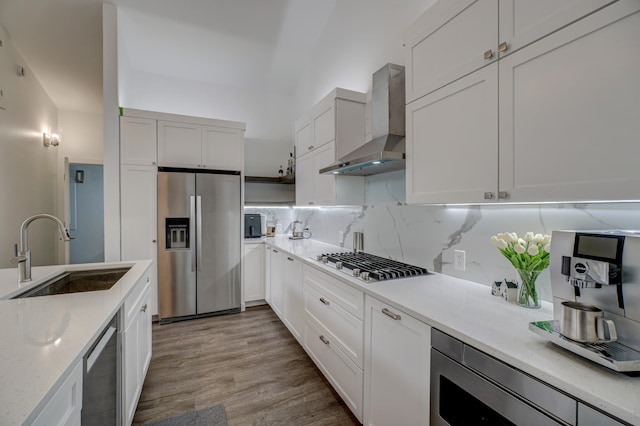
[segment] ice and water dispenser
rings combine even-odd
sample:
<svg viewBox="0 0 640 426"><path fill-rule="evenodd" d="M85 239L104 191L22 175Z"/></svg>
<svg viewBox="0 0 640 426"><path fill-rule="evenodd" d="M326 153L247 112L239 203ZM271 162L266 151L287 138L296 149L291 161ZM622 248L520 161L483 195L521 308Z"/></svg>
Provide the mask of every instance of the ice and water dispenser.
<svg viewBox="0 0 640 426"><path fill-rule="evenodd" d="M182 250L180 249L188 250L190 247L190 217L185 217L183 218L165 218L166 248L168 250Z"/></svg>

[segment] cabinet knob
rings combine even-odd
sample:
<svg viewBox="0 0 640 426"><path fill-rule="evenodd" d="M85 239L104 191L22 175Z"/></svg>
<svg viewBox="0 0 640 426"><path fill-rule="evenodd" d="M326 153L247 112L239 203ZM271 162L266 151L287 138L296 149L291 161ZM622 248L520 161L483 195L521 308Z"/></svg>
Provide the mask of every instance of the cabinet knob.
<svg viewBox="0 0 640 426"><path fill-rule="evenodd" d="M315 203L311 201L308 202L309 205L313 205Z"/></svg>
<svg viewBox="0 0 640 426"><path fill-rule="evenodd" d="M487 60L492 58L493 56L493 52L491 49L484 52L484 59Z"/></svg>
<svg viewBox="0 0 640 426"><path fill-rule="evenodd" d="M508 49L508 45L507 42L503 42L499 44L498 48L498 52L504 52Z"/></svg>
<svg viewBox="0 0 640 426"><path fill-rule="evenodd" d="M152 239L152 243L156 243L158 241L154 239L153 241Z"/></svg>
<svg viewBox="0 0 640 426"><path fill-rule="evenodd" d="M493 192L484 192L484 199L487 200L493 199Z"/></svg>
<svg viewBox="0 0 640 426"><path fill-rule="evenodd" d="M311 145L308 147L308 150L312 150L314 147L315 146Z"/></svg>
<svg viewBox="0 0 640 426"><path fill-rule="evenodd" d="M400 320L401 318L401 316L400 315L393 312L386 308L382 308L382 313L386 315L395 320Z"/></svg>
<svg viewBox="0 0 640 426"><path fill-rule="evenodd" d="M150 277L146 277L146 282L149 283L150 281Z"/></svg>
<svg viewBox="0 0 640 426"><path fill-rule="evenodd" d="M505 191L499 191L498 194L498 199L508 199L510 195L509 192Z"/></svg>
<svg viewBox="0 0 640 426"><path fill-rule="evenodd" d="M156 165L156 162L154 161L153 160L152 165Z"/></svg>
<svg viewBox="0 0 640 426"><path fill-rule="evenodd" d="M206 168L206 165L204 164L201 166L204 168Z"/></svg>

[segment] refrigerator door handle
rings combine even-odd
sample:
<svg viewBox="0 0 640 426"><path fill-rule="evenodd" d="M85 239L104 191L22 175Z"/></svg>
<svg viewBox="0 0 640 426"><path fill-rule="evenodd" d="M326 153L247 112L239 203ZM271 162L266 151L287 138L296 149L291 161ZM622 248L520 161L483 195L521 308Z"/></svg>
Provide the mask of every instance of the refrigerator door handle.
<svg viewBox="0 0 640 426"><path fill-rule="evenodd" d="M201 196L197 195L196 198L196 205L197 213L196 211L197 225L197 270L200 271L202 270L202 201Z"/></svg>
<svg viewBox="0 0 640 426"><path fill-rule="evenodd" d="M194 242L195 233L196 227L196 196L190 196L190 233L191 247L190 251L191 263L191 271L194 272L196 271L196 248Z"/></svg>

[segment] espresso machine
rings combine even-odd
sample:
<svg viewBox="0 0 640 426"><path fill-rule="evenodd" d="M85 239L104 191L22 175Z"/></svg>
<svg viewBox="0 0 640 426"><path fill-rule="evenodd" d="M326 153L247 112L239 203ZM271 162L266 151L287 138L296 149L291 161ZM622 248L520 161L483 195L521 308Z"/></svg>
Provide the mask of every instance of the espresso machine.
<svg viewBox="0 0 640 426"><path fill-rule="evenodd" d="M529 329L554 343L601 365L620 372L640 372L640 231L552 231L550 268L554 313L554 320L529 323Z"/></svg>

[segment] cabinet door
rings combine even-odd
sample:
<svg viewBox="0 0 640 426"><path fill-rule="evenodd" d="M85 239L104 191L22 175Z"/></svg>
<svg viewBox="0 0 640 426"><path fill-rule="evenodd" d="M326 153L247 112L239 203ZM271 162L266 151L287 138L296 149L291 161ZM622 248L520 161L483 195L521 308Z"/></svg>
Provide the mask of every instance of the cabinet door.
<svg viewBox="0 0 640 426"><path fill-rule="evenodd" d="M264 298L266 302L270 304L271 300L271 264L272 250L270 246L265 246L265 257L264 266L263 273L264 271L265 289L265 293Z"/></svg>
<svg viewBox="0 0 640 426"><path fill-rule="evenodd" d="M202 167L210 169L227 170L242 170L244 162L243 153L243 139L241 130L221 127L203 126L202 131Z"/></svg>
<svg viewBox="0 0 640 426"><path fill-rule="evenodd" d="M79 425L81 421L81 412L83 400L83 370L84 365L82 359L77 362L72 371L55 392L48 400L45 406L30 426L55 426Z"/></svg>
<svg viewBox="0 0 640 426"><path fill-rule="evenodd" d="M538 0L534 1L524 0L501 0L499 6L499 25L500 43L507 43L506 50L500 53L500 57L507 55L565 26L570 24L608 4L613 3L615 0Z"/></svg>
<svg viewBox="0 0 640 426"><path fill-rule="evenodd" d="M364 425L429 425L430 377L430 327L406 314L366 295L365 334L364 421Z"/></svg>
<svg viewBox="0 0 640 426"><path fill-rule="evenodd" d="M500 190L510 194L509 201L565 201L638 199L640 176L637 160L640 156L638 137L640 133L640 85L638 79L640 62L640 1L620 1L576 23L500 60L500 115L499 160Z"/></svg>
<svg viewBox="0 0 640 426"><path fill-rule="evenodd" d="M285 255L286 259L285 264L285 274L284 281L285 285L284 312L284 322L297 340L303 345L304 319L303 284L302 271L302 265L300 261L296 260L291 256Z"/></svg>
<svg viewBox="0 0 640 426"><path fill-rule="evenodd" d="M310 119L305 119L295 124L295 136L296 156L297 158L314 149L314 145L312 135L312 128Z"/></svg>
<svg viewBox="0 0 640 426"><path fill-rule="evenodd" d="M158 121L158 164L162 166L181 167L191 168L200 167L202 163L201 159L202 149L202 126L193 124L164 121Z"/></svg>
<svg viewBox="0 0 640 426"><path fill-rule="evenodd" d="M305 206L312 205L314 201L314 161L313 153L309 153L296 159L296 182L295 186L296 196L296 206Z"/></svg>
<svg viewBox="0 0 640 426"><path fill-rule="evenodd" d="M139 345L138 362L138 368L140 376L140 388L143 385L150 363L152 355L152 321L151 310L149 309L150 303L150 291L146 291L140 302L138 328Z"/></svg>
<svg viewBox="0 0 640 426"><path fill-rule="evenodd" d="M124 346L123 351L124 355L123 360L123 377L124 383L123 390L124 406L123 408L124 424L130 425L134 416L137 404L139 391L141 387L141 373L139 369L140 347L138 343L140 338L138 325L139 321L139 317L137 315L124 332L123 341Z"/></svg>
<svg viewBox="0 0 640 426"><path fill-rule="evenodd" d="M151 287L150 315L158 314L157 301L157 201L157 168L152 166L137 166L121 165L121 238L122 260L128 260L153 259L149 272Z"/></svg>
<svg viewBox="0 0 640 426"><path fill-rule="evenodd" d="M320 174L319 170L329 165L335 161L335 142L333 141L313 151L314 162L313 175L314 182L313 199L313 204L318 205L331 205L335 204L336 186L336 176Z"/></svg>
<svg viewBox="0 0 640 426"><path fill-rule="evenodd" d="M272 248L271 259L271 302L270 304L275 313L282 319L283 318L284 298L284 267L285 255L278 250Z"/></svg>
<svg viewBox="0 0 640 426"><path fill-rule="evenodd" d="M335 102L336 107L335 120L336 121L335 130L336 149L335 158L339 159L352 152L363 145L366 141L365 132L365 103L341 99L337 98Z"/></svg>
<svg viewBox="0 0 640 426"><path fill-rule="evenodd" d="M405 36L406 54L406 102L411 102L497 59L498 31L498 0L459 0L454 2L450 1L440 1L427 10L410 28ZM485 52L489 52L486 57Z"/></svg>
<svg viewBox="0 0 640 426"><path fill-rule="evenodd" d="M264 244L249 244L245 243L244 246L245 253L244 258L244 279L245 283L244 288L244 301L247 302L261 300L265 299L264 272L265 274L264 257Z"/></svg>
<svg viewBox="0 0 640 426"><path fill-rule="evenodd" d="M497 64L495 63L407 105L407 167L406 194L408 203L455 203L484 202L486 196L494 197L498 182L497 167L498 156L497 129L498 106L497 101Z"/></svg>
<svg viewBox="0 0 640 426"><path fill-rule="evenodd" d="M157 141L156 120L150 119L124 116L120 118L120 149L121 163L132 165L156 165L157 159Z"/></svg>
<svg viewBox="0 0 640 426"><path fill-rule="evenodd" d="M336 132L335 125L336 119L335 98L328 97L318 104L314 110L312 121L312 131L314 148L317 148L335 139Z"/></svg>

